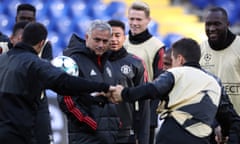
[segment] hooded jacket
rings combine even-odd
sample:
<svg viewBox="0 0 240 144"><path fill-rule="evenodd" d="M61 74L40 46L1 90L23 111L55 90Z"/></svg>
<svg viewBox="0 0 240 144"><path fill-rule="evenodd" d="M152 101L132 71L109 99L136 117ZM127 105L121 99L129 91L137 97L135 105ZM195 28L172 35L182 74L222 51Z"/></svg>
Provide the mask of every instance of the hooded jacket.
<svg viewBox="0 0 240 144"><path fill-rule="evenodd" d="M66 114L68 119L69 143L94 144L115 144L116 138L120 125L120 120L117 114L116 108L114 104L109 103L105 97L101 96L94 97L89 93L82 93L81 96L83 98L77 97L59 96L59 100L61 108ZM67 49L62 53L66 56L73 58L76 62L79 68L79 76L88 79L100 82L105 82L111 84L116 84L115 77L114 79L112 68L108 60L108 53L104 53L102 56L98 56L85 45L85 41L79 38L77 35L73 34L71 38Z"/></svg>

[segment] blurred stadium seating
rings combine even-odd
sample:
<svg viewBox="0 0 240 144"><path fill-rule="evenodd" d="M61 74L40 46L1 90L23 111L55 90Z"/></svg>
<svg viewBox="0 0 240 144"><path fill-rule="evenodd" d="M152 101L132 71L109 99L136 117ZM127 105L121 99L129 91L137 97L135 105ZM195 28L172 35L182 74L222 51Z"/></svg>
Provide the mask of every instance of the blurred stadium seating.
<svg viewBox="0 0 240 144"><path fill-rule="evenodd" d="M48 28L49 34L48 38L52 41L54 53L54 57L62 53L59 52L68 46L67 45L69 38L72 33L76 33L81 37L83 37L90 22L94 19L104 19L102 20L116 19L121 20L127 24L127 16L126 18L127 7L135 0L130 0L126 1L122 0L50 0L52 1L44 0L0 0L1 4L0 11L0 31L8 35L10 35L13 26L15 22L16 8L19 3L32 3L37 9L37 20L43 23ZM176 1L187 1L195 8L203 11L206 8L212 5L218 5L224 7L228 12L231 25L240 22L240 0L160 0L148 0L147 2L151 9L151 14L152 20L149 25L149 29L152 34L162 39L169 39L169 37L178 35L191 37L197 40L202 40L204 37L204 33L203 24L199 20L198 16L191 14L186 14L185 9L182 5L171 5L171 2ZM128 25L126 25L126 34L129 29ZM169 42L165 44L169 47Z"/></svg>

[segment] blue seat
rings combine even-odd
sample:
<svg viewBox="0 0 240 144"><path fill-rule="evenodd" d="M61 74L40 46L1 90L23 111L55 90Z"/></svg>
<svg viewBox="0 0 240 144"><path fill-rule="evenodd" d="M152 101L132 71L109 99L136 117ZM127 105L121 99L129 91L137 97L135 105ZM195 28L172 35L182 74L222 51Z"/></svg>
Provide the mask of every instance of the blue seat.
<svg viewBox="0 0 240 144"><path fill-rule="evenodd" d="M239 19L239 15L240 11L239 8L240 8L239 4L240 6L239 2L237 5L235 2L236 1L228 0L229 1L223 0L215 0L214 4L217 6L219 6L223 8L227 11L230 24L231 25L235 24Z"/></svg>
<svg viewBox="0 0 240 144"><path fill-rule="evenodd" d="M104 2L101 0L83 0L87 6L90 11L89 10L90 14L89 12L90 15L92 8L93 7L98 4L102 4ZM74 1L76 0L72 0Z"/></svg>
<svg viewBox="0 0 240 144"><path fill-rule="evenodd" d="M174 33L169 33L163 37L163 43L165 44L166 48L166 49L170 48L173 43L182 38L184 37L180 34Z"/></svg>
<svg viewBox="0 0 240 144"><path fill-rule="evenodd" d="M89 11L89 16L90 16L94 19L100 19L105 20L109 19L108 15L106 15L105 11L107 6L106 5L106 4L100 1L101 2L97 2L93 4L89 5L90 13Z"/></svg>
<svg viewBox="0 0 240 144"><path fill-rule="evenodd" d="M89 10L86 3L82 0L79 0L77 1L74 0L69 3L67 4L69 4L69 8L71 16L74 18L78 18L84 15L88 15L88 12Z"/></svg>
<svg viewBox="0 0 240 144"><path fill-rule="evenodd" d="M30 0L29 3L35 6L36 8L36 18L38 19L40 17L47 15L47 11L49 6L47 5L50 3L45 2L45 3L39 0L35 1Z"/></svg>
<svg viewBox="0 0 240 144"><path fill-rule="evenodd" d="M105 13L110 17L113 19L118 19L125 16L126 11L126 7L127 8L125 3L120 1L113 1L111 2L107 5L107 7Z"/></svg>
<svg viewBox="0 0 240 144"><path fill-rule="evenodd" d="M87 29L89 26L92 20L93 19L89 16L86 15L80 18L75 20L75 30L74 30L77 34L79 36L82 38L86 37L85 36L85 32L86 34Z"/></svg>
<svg viewBox="0 0 240 144"><path fill-rule="evenodd" d="M58 56L61 52L62 48L61 47L62 43L62 39L60 39L60 35L56 32L54 31L50 31L48 34L48 40L50 40L52 45L53 51L53 55L54 57Z"/></svg>
<svg viewBox="0 0 240 144"><path fill-rule="evenodd" d="M11 30L15 22L15 19L14 18L10 18L9 16L4 14L0 14L0 30L7 30L7 29Z"/></svg>
<svg viewBox="0 0 240 144"><path fill-rule="evenodd" d="M158 35L158 32L159 26L158 22L154 21L156 20L151 20L149 24L148 25L149 32L153 35L156 36Z"/></svg>
<svg viewBox="0 0 240 144"><path fill-rule="evenodd" d="M62 46L63 49L67 48L68 45L71 37L73 33L74 33L76 32L71 32L69 33L68 33L64 35L61 36L63 41ZM78 34L77 33L77 35L78 35Z"/></svg>
<svg viewBox="0 0 240 144"><path fill-rule="evenodd" d="M62 0L53 0L55 1L51 1L49 4L48 10L51 17L54 18L58 18L68 15L68 8L64 1Z"/></svg>
<svg viewBox="0 0 240 144"><path fill-rule="evenodd" d="M55 21L54 21L46 15L39 15L39 18L38 16L37 21L41 22L43 24L47 27L48 31L51 31L53 28Z"/></svg>
<svg viewBox="0 0 240 144"><path fill-rule="evenodd" d="M63 16L59 18L51 19L55 22L54 29L55 31L61 34L65 34L73 31L74 25L74 23L72 19L70 18L72 17L67 16Z"/></svg>
<svg viewBox="0 0 240 144"><path fill-rule="evenodd" d="M213 3L213 0L190 0L190 3L194 6L199 9L203 9L202 10Z"/></svg>
<svg viewBox="0 0 240 144"><path fill-rule="evenodd" d="M7 14L9 18L15 19L17 7L20 3L21 5L21 1L19 0L13 0L9 1L7 3L5 2L7 10L6 13Z"/></svg>

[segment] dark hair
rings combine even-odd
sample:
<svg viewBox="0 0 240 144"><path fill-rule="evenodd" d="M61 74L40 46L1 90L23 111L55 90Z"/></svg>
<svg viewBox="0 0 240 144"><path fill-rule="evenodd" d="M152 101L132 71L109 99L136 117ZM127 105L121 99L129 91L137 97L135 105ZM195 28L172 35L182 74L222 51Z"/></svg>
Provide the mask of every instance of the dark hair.
<svg viewBox="0 0 240 144"><path fill-rule="evenodd" d="M174 43L171 48L172 48L172 53L174 57L177 57L178 54L180 54L185 58L186 62L196 62L198 63L200 59L201 55L201 52L199 44L194 40L190 38L183 38L179 40Z"/></svg>
<svg viewBox="0 0 240 144"><path fill-rule="evenodd" d="M18 15L19 11L26 10L33 11L35 15L36 11L36 9L33 5L29 4L26 3L25 5L25 3L23 4L18 5L17 9L17 13Z"/></svg>
<svg viewBox="0 0 240 144"><path fill-rule="evenodd" d="M210 12L221 12L226 19L227 21L228 19L228 15L225 9L221 7L212 7L207 10Z"/></svg>
<svg viewBox="0 0 240 144"><path fill-rule="evenodd" d="M29 22L27 21L20 21L22 22L15 23L14 27L13 28L12 35L16 35L17 31L21 29L24 29L25 27Z"/></svg>
<svg viewBox="0 0 240 144"><path fill-rule="evenodd" d="M111 27L116 26L116 27L120 27L124 30L122 31L125 31L125 25L122 21L116 20L109 20L108 23Z"/></svg>
<svg viewBox="0 0 240 144"><path fill-rule="evenodd" d="M47 37L47 30L43 24L36 22L31 22L25 26L22 37L22 41L33 46L40 42L41 41L46 39Z"/></svg>

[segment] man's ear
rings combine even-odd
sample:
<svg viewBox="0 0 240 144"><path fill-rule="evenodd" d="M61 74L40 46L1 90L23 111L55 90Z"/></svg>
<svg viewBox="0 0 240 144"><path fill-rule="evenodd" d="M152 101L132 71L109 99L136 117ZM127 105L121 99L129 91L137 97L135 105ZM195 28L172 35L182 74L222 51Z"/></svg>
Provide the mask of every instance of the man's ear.
<svg viewBox="0 0 240 144"><path fill-rule="evenodd" d="M40 42L36 44L35 50L36 50L38 54L40 53L42 48L43 48L45 41L46 40L41 40Z"/></svg>
<svg viewBox="0 0 240 144"><path fill-rule="evenodd" d="M183 65L185 63L185 59L182 55L178 55L180 60L181 65Z"/></svg>
<svg viewBox="0 0 240 144"><path fill-rule="evenodd" d="M45 42L45 40L44 40L40 41L40 43L41 46L42 48Z"/></svg>
<svg viewBox="0 0 240 144"><path fill-rule="evenodd" d="M85 34L85 38L86 40L90 37L89 36L88 34Z"/></svg>

